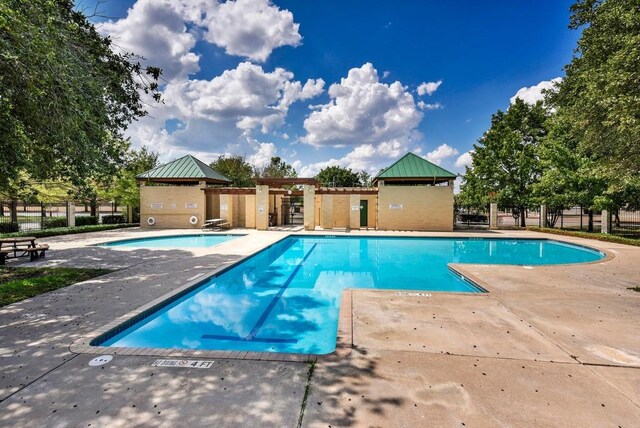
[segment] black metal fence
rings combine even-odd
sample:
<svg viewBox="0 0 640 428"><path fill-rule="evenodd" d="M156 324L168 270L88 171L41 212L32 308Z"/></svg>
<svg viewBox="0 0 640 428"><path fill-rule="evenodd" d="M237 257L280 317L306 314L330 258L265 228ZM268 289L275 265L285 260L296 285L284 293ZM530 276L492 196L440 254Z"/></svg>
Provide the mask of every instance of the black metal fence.
<svg viewBox="0 0 640 428"><path fill-rule="evenodd" d="M602 213L599 211L590 211L582 207L572 207L572 208L560 210L556 218L554 223L549 222L548 226L562 229L583 231L588 232L600 232L602 224ZM548 221L549 219L549 215L552 213L548 213Z"/></svg>
<svg viewBox="0 0 640 428"><path fill-rule="evenodd" d="M611 220L611 224L609 229L611 233L619 236L640 239L640 210L622 210L622 209L612 213Z"/></svg>
<svg viewBox="0 0 640 428"><path fill-rule="evenodd" d="M110 202L98 203L92 208L90 204L67 202L41 203L35 203L23 201L5 201L0 201L0 233L7 233L65 227L69 226L67 215L69 204L73 204L75 208L75 222L77 226L103 223L106 216L112 216L124 215L121 208Z"/></svg>
<svg viewBox="0 0 640 428"><path fill-rule="evenodd" d="M56 227L65 227L68 225L67 214L67 203L29 203L22 201L0 201L0 231L5 233L10 232L34 230L44 229Z"/></svg>
<svg viewBox="0 0 640 428"><path fill-rule="evenodd" d="M482 210L473 209L469 207L461 207L456 210L455 223L455 228L483 228L489 226L489 208Z"/></svg>

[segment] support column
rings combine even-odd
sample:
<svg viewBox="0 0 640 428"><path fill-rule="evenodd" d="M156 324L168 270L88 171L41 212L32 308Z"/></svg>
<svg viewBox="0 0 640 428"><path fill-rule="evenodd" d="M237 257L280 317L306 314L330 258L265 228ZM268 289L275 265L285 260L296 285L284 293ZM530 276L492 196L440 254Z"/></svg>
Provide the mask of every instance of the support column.
<svg viewBox="0 0 640 428"><path fill-rule="evenodd" d="M350 229L355 230L360 230L360 194L351 194L350 197Z"/></svg>
<svg viewBox="0 0 640 428"><path fill-rule="evenodd" d="M304 229L307 231L313 231L315 228L315 186L306 184L303 187L304 223Z"/></svg>
<svg viewBox="0 0 640 428"><path fill-rule="evenodd" d="M256 230L268 230L269 224L269 185L256 185Z"/></svg>
<svg viewBox="0 0 640 428"><path fill-rule="evenodd" d="M539 226L543 228L544 228L548 227L547 216L547 206L544 204L540 206L540 219Z"/></svg>
<svg viewBox="0 0 640 428"><path fill-rule="evenodd" d="M602 210L601 217L601 233L606 234L612 233L611 232L610 228L611 224L611 214L609 210Z"/></svg>
<svg viewBox="0 0 640 428"><path fill-rule="evenodd" d="M66 212L67 223L67 227L75 227L75 202L73 201L67 201Z"/></svg>
<svg viewBox="0 0 640 428"><path fill-rule="evenodd" d="M490 229L497 229L498 227L498 210L497 203L491 203L490 206Z"/></svg>

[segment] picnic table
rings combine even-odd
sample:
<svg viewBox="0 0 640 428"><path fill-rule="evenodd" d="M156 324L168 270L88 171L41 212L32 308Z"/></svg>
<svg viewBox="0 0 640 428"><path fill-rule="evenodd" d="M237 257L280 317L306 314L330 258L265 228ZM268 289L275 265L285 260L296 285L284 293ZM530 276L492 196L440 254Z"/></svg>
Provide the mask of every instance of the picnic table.
<svg viewBox="0 0 640 428"><path fill-rule="evenodd" d="M217 229L219 230L225 227L229 228L231 224L224 219L220 218L216 218L214 219L209 219L204 222L202 229L203 231L207 229L214 230L212 229Z"/></svg>
<svg viewBox="0 0 640 428"><path fill-rule="evenodd" d="M0 265L4 265L7 258L16 258L29 256L31 261L32 261L45 256L45 252L49 249L49 246L45 244L36 244L36 237L18 237L14 238L0 238Z"/></svg>

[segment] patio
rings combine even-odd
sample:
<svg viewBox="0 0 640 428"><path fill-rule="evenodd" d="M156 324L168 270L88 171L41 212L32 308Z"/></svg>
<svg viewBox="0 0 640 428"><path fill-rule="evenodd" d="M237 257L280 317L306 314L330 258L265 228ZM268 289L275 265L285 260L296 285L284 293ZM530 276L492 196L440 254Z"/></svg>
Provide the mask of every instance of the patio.
<svg viewBox="0 0 640 428"><path fill-rule="evenodd" d="M191 250L114 250L90 245L114 239L177 233L173 230L146 232L127 229L45 239L51 248L46 258L28 265L46 265L117 268L116 272L30 299L0 309L0 424L20 426L296 426L301 418L302 426L482 426L491 425L530 426L634 426L640 418L640 341L636 338L640 319L640 294L627 288L640 285L640 247L523 232L486 232L479 236L532 236L581 243L609 252L615 258L602 263L544 267L457 265L462 272L479 280L490 293L477 295L358 290L352 293L353 350L347 358L320 358L310 377L310 364L302 363L217 359L208 370L150 366L158 357L116 355L111 362L98 368L87 365L95 355L71 353L68 346L76 339L186 283L190 278L236 261L284 237L286 232L242 230L249 235L211 248ZM463 236L468 233L401 233L418 236ZM309 394L302 411L306 388Z"/></svg>

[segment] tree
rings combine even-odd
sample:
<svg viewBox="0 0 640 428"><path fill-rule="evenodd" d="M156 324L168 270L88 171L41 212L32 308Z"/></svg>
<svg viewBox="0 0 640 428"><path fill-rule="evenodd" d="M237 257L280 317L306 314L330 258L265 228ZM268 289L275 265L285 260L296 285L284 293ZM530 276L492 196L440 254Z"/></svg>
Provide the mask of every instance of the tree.
<svg viewBox="0 0 640 428"><path fill-rule="evenodd" d="M541 173L541 167L538 155L538 148L546 133L545 123L547 119L548 112L541 102L531 105L518 98L505 112L499 111L492 116L491 126L478 141L472 153L472 167L467 169L461 189L462 195L461 200L477 203L496 202L503 207L516 207L520 214L520 226L525 227L525 210L534 204L534 198L532 185L538 181Z"/></svg>
<svg viewBox="0 0 640 428"><path fill-rule="evenodd" d="M583 29L573 59L565 68L566 76L560 84L557 93L550 96L550 101L572 124L584 152L590 152L590 157L605 165L601 172L606 173L611 183L640 175L640 8L637 0L579 0L571 8L570 29Z"/></svg>
<svg viewBox="0 0 640 428"><path fill-rule="evenodd" d="M357 187L361 185L360 176L358 173L352 171L351 169L338 166L329 166L320 170L320 172L315 177L323 186L336 187Z"/></svg>
<svg viewBox="0 0 640 428"><path fill-rule="evenodd" d="M158 166L158 153L150 150L145 146L138 150L129 149L124 158L124 163L111 182L97 186L95 196L99 198L114 201L116 204L137 207L140 205L140 195L139 184L136 176L142 173Z"/></svg>
<svg viewBox="0 0 640 428"><path fill-rule="evenodd" d="M272 157L269 165L268 165L260 171L257 171L257 175L264 178L293 178L297 177L297 173L293 167L285 162L279 157Z"/></svg>
<svg viewBox="0 0 640 428"><path fill-rule="evenodd" d="M371 187L372 185L372 181L373 177L370 174L363 170L358 174L360 183L363 187Z"/></svg>
<svg viewBox="0 0 640 428"><path fill-rule="evenodd" d="M0 187L9 189L22 170L33 179L39 181L59 179L80 185L91 176L110 176L122 161L127 145L122 138L122 133L131 121L146 114L141 91L159 102L158 82L161 72L157 67L143 67L136 56L130 53L113 53L110 38L101 36L86 16L76 10L71 0L5 0L0 3L0 138Z"/></svg>
<svg viewBox="0 0 640 428"><path fill-rule="evenodd" d="M598 165L590 156L581 149L579 140L574 139L578 132L571 129L572 123L566 120L561 112L556 114L548 120L547 125L549 131L538 151L543 172L539 181L533 185L534 194L537 198L538 203L547 205L549 210L549 225L553 227L562 209L578 205L589 210L589 220L588 227L589 231L593 231L593 210L598 207L596 202L605 192L607 188L607 183L599 172Z"/></svg>
<svg viewBox="0 0 640 428"><path fill-rule="evenodd" d="M232 186L237 187L248 187L255 186L254 169L246 160L243 156L237 155L233 155L229 156L221 155L218 159L210 164L210 167L228 178L232 181Z"/></svg>

